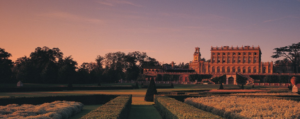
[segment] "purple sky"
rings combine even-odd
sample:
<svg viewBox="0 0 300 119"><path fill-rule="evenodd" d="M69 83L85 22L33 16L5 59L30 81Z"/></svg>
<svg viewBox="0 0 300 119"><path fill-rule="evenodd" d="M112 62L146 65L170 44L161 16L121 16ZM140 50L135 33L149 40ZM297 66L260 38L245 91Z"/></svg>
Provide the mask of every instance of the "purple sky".
<svg viewBox="0 0 300 119"><path fill-rule="evenodd" d="M173 61L178 64L180 62L190 62L193 58L194 47L199 47L203 58L210 59L210 46L243 46L248 45L260 46L262 51L262 62L277 61L271 57L274 48L289 45L300 42L300 0L210 0L122 0L25 0L0 0L0 47L12 54L11 60L15 60L20 57L29 55L37 47L47 46L51 48L56 47L60 48L65 57L71 55L81 65L82 62L94 62L97 55L104 56L106 53L120 51L126 53L136 51L147 52L148 56L156 58L159 62L169 63Z"/></svg>

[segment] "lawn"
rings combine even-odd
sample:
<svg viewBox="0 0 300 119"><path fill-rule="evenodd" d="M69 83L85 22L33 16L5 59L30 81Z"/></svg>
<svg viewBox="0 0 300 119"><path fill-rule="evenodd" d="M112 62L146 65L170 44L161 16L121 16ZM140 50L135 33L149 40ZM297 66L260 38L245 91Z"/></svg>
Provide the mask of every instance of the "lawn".
<svg viewBox="0 0 300 119"><path fill-rule="evenodd" d="M84 106L81 112L75 115L68 119L80 119L80 118L88 113L93 110L99 107L100 106L102 105L84 105Z"/></svg>

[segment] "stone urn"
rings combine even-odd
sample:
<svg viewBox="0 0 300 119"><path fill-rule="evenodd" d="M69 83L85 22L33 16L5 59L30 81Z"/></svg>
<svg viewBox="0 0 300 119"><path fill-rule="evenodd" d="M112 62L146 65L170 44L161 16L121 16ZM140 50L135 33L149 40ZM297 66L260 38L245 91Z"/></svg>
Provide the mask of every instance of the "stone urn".
<svg viewBox="0 0 300 119"><path fill-rule="evenodd" d="M290 81L292 85L292 86L296 85L296 78L297 77L293 76Z"/></svg>

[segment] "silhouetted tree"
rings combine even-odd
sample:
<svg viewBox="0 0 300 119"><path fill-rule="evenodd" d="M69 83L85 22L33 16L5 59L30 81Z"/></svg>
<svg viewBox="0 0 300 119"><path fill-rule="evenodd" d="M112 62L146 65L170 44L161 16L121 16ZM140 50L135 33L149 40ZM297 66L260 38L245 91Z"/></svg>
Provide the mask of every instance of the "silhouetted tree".
<svg viewBox="0 0 300 119"><path fill-rule="evenodd" d="M13 82L11 80L12 72L11 68L13 67L13 62L9 59L7 58L11 57L11 54L5 51L4 49L0 48L0 82L5 83L9 83Z"/></svg>
<svg viewBox="0 0 300 119"><path fill-rule="evenodd" d="M68 56L68 57L59 60L59 66L58 75L58 79L57 84L58 82L61 83L68 83L70 86L71 84L76 82L76 74L77 62L73 60L74 59L70 57L72 56Z"/></svg>
<svg viewBox="0 0 300 119"><path fill-rule="evenodd" d="M244 85L246 84L248 79L247 78L240 75L236 74L236 82L241 85L241 89L244 89Z"/></svg>
<svg viewBox="0 0 300 119"><path fill-rule="evenodd" d="M156 81L162 81L162 75L161 74L157 74L156 79Z"/></svg>
<svg viewBox="0 0 300 119"><path fill-rule="evenodd" d="M294 73L298 73L299 71L298 72L300 60L300 41L299 43L290 45L291 46L287 46L276 48L274 48L275 52L273 53L275 54L270 57L275 58L283 57L289 60L290 61L291 61L294 72Z"/></svg>
<svg viewBox="0 0 300 119"><path fill-rule="evenodd" d="M62 58L63 57L63 53L58 49L60 48L53 48L51 49L45 46L43 48L39 47L36 48L35 51L30 54L30 59L31 61L30 66L31 64L33 68L33 72L37 75L34 75L34 81L37 83L49 83L46 81L51 79L47 78L51 75L51 78L53 78L57 77L57 73L58 67L57 67L53 65L57 65L58 60Z"/></svg>
<svg viewBox="0 0 300 119"><path fill-rule="evenodd" d="M154 98L154 94L157 94L156 86L154 81L155 80L151 79L150 83L145 96L145 101L149 101L153 102Z"/></svg>

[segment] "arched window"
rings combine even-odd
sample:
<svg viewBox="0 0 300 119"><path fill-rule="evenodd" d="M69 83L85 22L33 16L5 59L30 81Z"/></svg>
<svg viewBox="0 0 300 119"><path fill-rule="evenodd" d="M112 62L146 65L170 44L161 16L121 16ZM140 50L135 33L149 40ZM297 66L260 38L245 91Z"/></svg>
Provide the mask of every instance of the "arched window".
<svg viewBox="0 0 300 119"><path fill-rule="evenodd" d="M235 67L232 67L232 72L236 72L235 69Z"/></svg>
<svg viewBox="0 0 300 119"><path fill-rule="evenodd" d="M246 73L246 68L244 66L243 69L242 73Z"/></svg>
<svg viewBox="0 0 300 119"><path fill-rule="evenodd" d="M212 69L212 73L215 73L215 67L213 65Z"/></svg>
<svg viewBox="0 0 300 119"><path fill-rule="evenodd" d="M220 67L217 67L217 73L220 73Z"/></svg>
<svg viewBox="0 0 300 119"><path fill-rule="evenodd" d="M263 69L262 73L266 73L266 67L263 67Z"/></svg>
<svg viewBox="0 0 300 119"><path fill-rule="evenodd" d="M227 67L227 73L230 73L230 67Z"/></svg>

